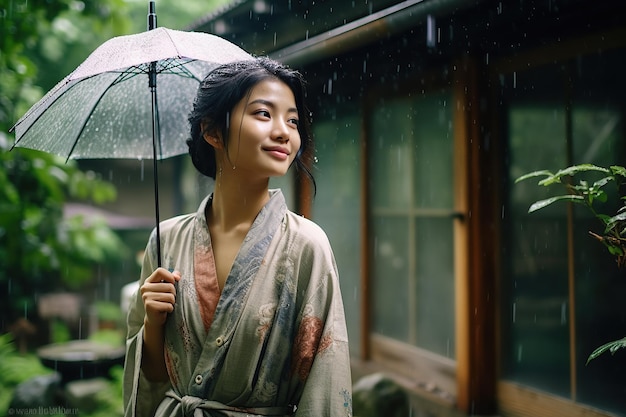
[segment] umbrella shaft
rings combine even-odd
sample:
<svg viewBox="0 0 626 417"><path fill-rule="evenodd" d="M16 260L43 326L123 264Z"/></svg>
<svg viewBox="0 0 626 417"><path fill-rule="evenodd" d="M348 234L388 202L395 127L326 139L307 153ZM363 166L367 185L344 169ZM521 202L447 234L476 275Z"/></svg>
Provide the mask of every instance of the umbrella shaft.
<svg viewBox="0 0 626 417"><path fill-rule="evenodd" d="M153 92L156 87L157 72L156 71L156 62L151 62L150 64L148 76L149 78L149 87Z"/></svg>
<svg viewBox="0 0 626 417"><path fill-rule="evenodd" d="M157 18L155 10L155 1L150 1L149 4L149 12L147 16L147 28L148 30L152 30L156 28L157 26Z"/></svg>

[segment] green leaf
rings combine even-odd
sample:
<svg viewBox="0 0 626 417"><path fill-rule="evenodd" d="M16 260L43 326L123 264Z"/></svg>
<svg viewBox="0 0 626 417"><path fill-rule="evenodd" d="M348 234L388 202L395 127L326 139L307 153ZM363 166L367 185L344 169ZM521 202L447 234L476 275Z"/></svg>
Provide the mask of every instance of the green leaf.
<svg viewBox="0 0 626 417"><path fill-rule="evenodd" d="M599 201L603 203L607 201L608 200L608 196L605 192L601 190L596 190L598 191L595 191L589 195L589 202L590 206L595 200Z"/></svg>
<svg viewBox="0 0 626 417"><path fill-rule="evenodd" d="M552 172L546 170L543 170L539 171L535 171L524 175L520 177L515 180L515 183L518 183L524 180L540 176L553 176Z"/></svg>
<svg viewBox="0 0 626 417"><path fill-rule="evenodd" d="M626 178L626 168L622 166L611 166L610 169L613 175L618 175Z"/></svg>
<svg viewBox="0 0 626 417"><path fill-rule="evenodd" d="M557 196L542 200L536 202L531 205L527 213L531 213L546 207L557 201L568 201L576 203L584 204L585 199L581 196L575 195L564 195L560 196Z"/></svg>
<svg viewBox="0 0 626 417"><path fill-rule="evenodd" d="M581 172L594 171L603 172L608 174L610 173L609 169L601 167L591 164L581 164L579 165L574 165L558 171L557 173L539 182L539 185L547 186L556 183L560 183L563 176L573 176Z"/></svg>
<svg viewBox="0 0 626 417"><path fill-rule="evenodd" d="M625 254L624 253L621 247L606 243L605 244L609 251L611 255L618 256L622 256Z"/></svg>
<svg viewBox="0 0 626 417"><path fill-rule="evenodd" d="M599 188L601 188L608 183L615 180L613 176L607 176L597 181L593 184L593 188L601 189Z"/></svg>
<svg viewBox="0 0 626 417"><path fill-rule="evenodd" d="M626 221L626 212L622 212L608 219L607 224L613 224L622 221Z"/></svg>
<svg viewBox="0 0 626 417"><path fill-rule="evenodd" d="M613 355L618 350L621 348L626 348L626 336L624 338L604 344L593 351L588 358L586 364L587 364L592 360L596 358L602 354L608 351Z"/></svg>

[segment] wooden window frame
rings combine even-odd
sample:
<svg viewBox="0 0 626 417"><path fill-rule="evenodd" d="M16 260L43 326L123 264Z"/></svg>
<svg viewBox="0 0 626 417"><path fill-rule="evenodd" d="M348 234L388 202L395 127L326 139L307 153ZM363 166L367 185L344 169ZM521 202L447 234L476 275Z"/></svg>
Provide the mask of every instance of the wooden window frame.
<svg viewBox="0 0 626 417"><path fill-rule="evenodd" d="M455 71L448 77L442 77L443 71L438 70L419 75L399 88L398 91L418 91L448 87L453 98L454 188L454 209L455 313L456 359L451 360L422 349L371 333L371 313L370 309L372 272L369 264L371 244L368 221L371 215L369 203L368 140L369 128L367 116L363 121L361 154L362 166L361 179L362 211L361 232L363 237L361 251L362 269L361 294L361 337L360 344L361 360L374 362L388 371L408 380L408 387L423 394L432 394L433 390L450 405L464 411L491 413L494 408L495 378L493 308L495 302L494 289L490 279L475 279L492 276L485 272L489 263L480 257L481 241L488 241L480 231L490 214L482 206L486 200L469 198L480 193L487 196L491 191L478 187L478 179L488 167L484 162L485 154L480 148L479 141L468 140L479 137L477 72L475 64L469 59L454 64ZM384 86L371 88L366 97L362 114L367 115L372 113L375 98L382 94L389 95ZM472 257L477 258L479 262L472 262Z"/></svg>

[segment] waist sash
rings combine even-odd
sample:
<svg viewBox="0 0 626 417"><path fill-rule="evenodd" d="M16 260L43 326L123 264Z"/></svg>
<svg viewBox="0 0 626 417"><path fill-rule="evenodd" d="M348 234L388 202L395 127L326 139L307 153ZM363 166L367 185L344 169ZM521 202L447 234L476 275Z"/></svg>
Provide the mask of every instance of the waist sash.
<svg viewBox="0 0 626 417"><path fill-rule="evenodd" d="M183 413L185 417L204 417L203 410L225 411L239 413L243 415L272 416L289 416L294 414L297 407L292 405L283 407L256 407L252 408L240 407L235 407L226 405L217 401L208 400L193 396L186 395L181 397L171 390L166 393L166 396L176 400L180 403L183 409Z"/></svg>

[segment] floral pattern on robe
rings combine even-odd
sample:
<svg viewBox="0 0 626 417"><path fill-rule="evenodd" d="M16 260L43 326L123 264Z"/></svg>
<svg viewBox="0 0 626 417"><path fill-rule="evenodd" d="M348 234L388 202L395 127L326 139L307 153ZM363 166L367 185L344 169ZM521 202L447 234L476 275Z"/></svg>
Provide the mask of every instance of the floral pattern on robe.
<svg viewBox="0 0 626 417"><path fill-rule="evenodd" d="M128 313L128 331L124 386L125 416L195 416L292 415L318 417L333 416L350 417L352 413L350 364L345 319L335 260L325 233L314 223L289 211L280 190L270 190L270 201L261 210L244 240L221 293L218 287L210 238L204 208L212 202L210 196L203 201L196 213L172 218L161 223L163 267L180 271L182 278L177 284L176 308L165 323L165 357L170 379L168 383L153 383L144 378L141 368L144 310L140 293ZM156 269L156 240L153 232L146 249L140 284Z"/></svg>

